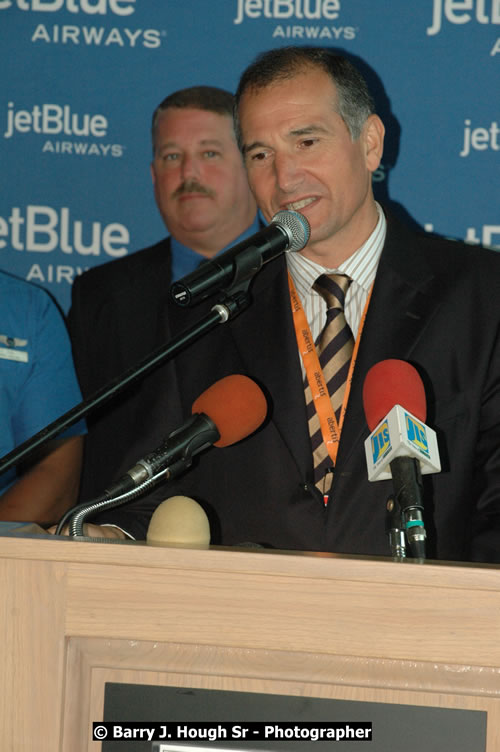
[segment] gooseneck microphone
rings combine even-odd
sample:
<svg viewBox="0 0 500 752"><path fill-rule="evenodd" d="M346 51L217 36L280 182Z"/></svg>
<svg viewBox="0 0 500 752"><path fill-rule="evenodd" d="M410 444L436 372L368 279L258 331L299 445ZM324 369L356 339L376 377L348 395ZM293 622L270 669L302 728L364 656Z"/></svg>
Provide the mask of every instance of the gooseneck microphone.
<svg viewBox="0 0 500 752"><path fill-rule="evenodd" d="M265 228L216 257L202 264L193 272L183 277L172 285L170 291L175 302L181 306L189 306L206 298L213 293L223 290L253 277L265 263L275 258L285 251L297 252L304 248L310 238L310 228L307 219L300 213L293 211L280 211L272 219L271 223Z"/></svg>
<svg viewBox="0 0 500 752"><path fill-rule="evenodd" d="M394 501L401 514L401 526L405 533L413 556L421 559L425 558L425 547L426 533L423 519L422 474L441 472L436 433L424 423L426 416L426 402L424 385L416 369L404 360L388 359L375 364L367 373L363 388L363 401L366 419L371 434L365 442L365 448L369 481L393 478ZM394 508L390 512L394 518Z"/></svg>
<svg viewBox="0 0 500 752"><path fill-rule="evenodd" d="M236 443L254 432L263 422L267 413L267 403L261 388L249 377L239 374L232 374L214 383L195 400L192 407L192 414L180 427L175 430L151 453L141 459L111 487L106 492L111 496L135 488L161 471L167 469L167 479L171 479L191 465L193 457L210 446L223 447Z"/></svg>
<svg viewBox="0 0 500 752"><path fill-rule="evenodd" d="M170 480L191 466L193 457L209 446L225 447L242 440L257 430L264 421L267 414L267 401L260 387L249 377L239 374L232 374L219 380L201 394L193 403L192 416L173 432L150 454L140 460L99 498L76 506L67 512L58 524L56 534L60 533L69 517L69 534L73 537L83 537L83 525L87 517L129 502L159 480Z"/></svg>

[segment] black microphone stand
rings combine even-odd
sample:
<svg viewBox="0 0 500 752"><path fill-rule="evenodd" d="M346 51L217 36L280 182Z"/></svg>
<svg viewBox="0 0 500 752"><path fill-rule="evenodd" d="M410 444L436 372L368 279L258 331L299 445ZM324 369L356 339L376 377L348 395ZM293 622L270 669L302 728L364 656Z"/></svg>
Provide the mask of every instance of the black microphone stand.
<svg viewBox="0 0 500 752"><path fill-rule="evenodd" d="M390 462L390 466L395 488L396 488L395 501L400 510L402 527L406 534L406 538L413 558L420 561L426 559L426 533L423 520L422 479L419 461L415 458L397 457Z"/></svg>
<svg viewBox="0 0 500 752"><path fill-rule="evenodd" d="M389 496L386 505L386 532L388 536L391 555L394 559L399 561L406 558L406 542L400 506L393 496Z"/></svg>
<svg viewBox="0 0 500 752"><path fill-rule="evenodd" d="M113 380L47 426L0 459L0 474L32 455L43 445L134 383L142 379L156 368L175 356L182 350L192 344L219 325L231 320L250 305L251 299L249 292L249 285L258 267L250 275L246 268L245 273L235 276L233 285L200 321L164 345L158 348L123 375ZM93 512L100 508L100 504L107 505L111 500L107 494L97 500L77 505L66 513L65 520L69 517L71 510L78 514L78 525L81 531L86 511ZM124 499L121 504L129 499Z"/></svg>

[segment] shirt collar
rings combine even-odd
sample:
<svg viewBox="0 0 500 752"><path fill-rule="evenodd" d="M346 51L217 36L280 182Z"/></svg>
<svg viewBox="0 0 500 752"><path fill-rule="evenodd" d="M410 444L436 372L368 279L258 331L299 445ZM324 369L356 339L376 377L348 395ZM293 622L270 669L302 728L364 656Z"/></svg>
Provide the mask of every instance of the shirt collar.
<svg viewBox="0 0 500 752"><path fill-rule="evenodd" d="M303 297L309 294L315 281L320 274L342 273L347 275L358 285L368 292L374 280L380 257L385 240L387 225L384 213L380 205L375 201L378 214L378 221L376 227L362 246L337 268L327 268L322 266L298 253L287 253L286 258L288 267L298 293Z"/></svg>

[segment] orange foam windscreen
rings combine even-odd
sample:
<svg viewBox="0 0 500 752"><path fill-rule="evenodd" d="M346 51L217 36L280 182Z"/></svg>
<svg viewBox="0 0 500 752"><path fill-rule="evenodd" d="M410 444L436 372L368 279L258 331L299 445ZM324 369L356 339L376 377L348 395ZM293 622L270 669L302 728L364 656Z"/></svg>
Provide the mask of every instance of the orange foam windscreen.
<svg viewBox="0 0 500 752"><path fill-rule="evenodd" d="M422 380L416 369L405 361L394 359L387 359L376 364L369 370L366 376L363 388L363 403L368 426L371 432L396 404L400 405L424 423L426 418L426 399L424 387Z"/></svg>
<svg viewBox="0 0 500 752"><path fill-rule="evenodd" d="M267 404L266 399L260 387L249 377L239 374L233 374L219 380L201 394L194 402L192 408L192 413L203 413L209 416L218 428L221 438L214 444L218 447L225 447L237 442L254 432L263 422L267 414Z"/></svg>

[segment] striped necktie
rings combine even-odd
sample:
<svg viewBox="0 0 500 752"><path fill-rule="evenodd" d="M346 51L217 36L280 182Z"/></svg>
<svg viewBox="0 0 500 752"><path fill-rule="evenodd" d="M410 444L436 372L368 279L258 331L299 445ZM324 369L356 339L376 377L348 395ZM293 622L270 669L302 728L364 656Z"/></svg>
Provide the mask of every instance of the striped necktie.
<svg viewBox="0 0 500 752"><path fill-rule="evenodd" d="M344 315L344 301L351 279L344 274L319 275L313 287L325 300L327 306L326 323L316 343L319 361L338 422L340 416L354 343L352 334ZM313 455L315 485L324 495L329 492L332 482L332 463L322 436L319 419L314 406L309 385L306 380L305 393L309 430Z"/></svg>

